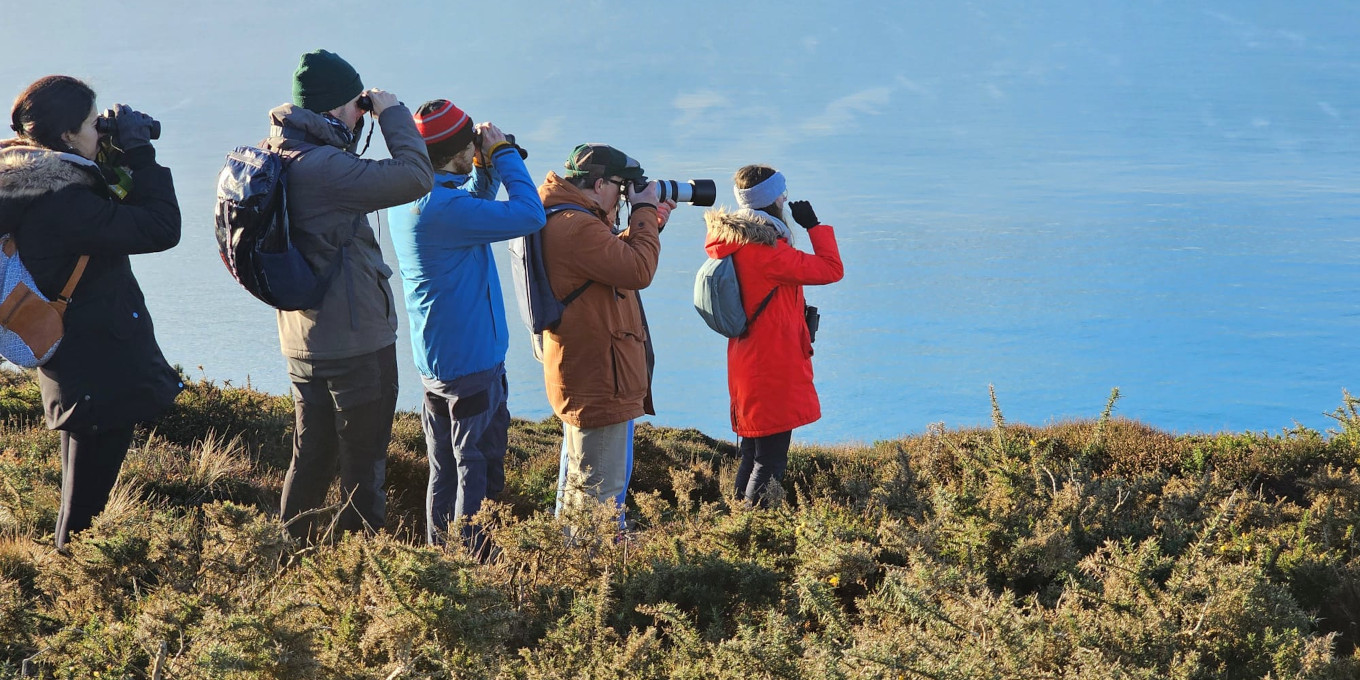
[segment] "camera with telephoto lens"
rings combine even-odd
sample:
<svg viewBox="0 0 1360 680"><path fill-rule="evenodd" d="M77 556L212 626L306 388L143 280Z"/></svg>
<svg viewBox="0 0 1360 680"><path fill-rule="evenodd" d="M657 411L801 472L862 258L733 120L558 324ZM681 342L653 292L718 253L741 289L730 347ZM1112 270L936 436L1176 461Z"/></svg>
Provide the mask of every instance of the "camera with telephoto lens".
<svg viewBox="0 0 1360 680"><path fill-rule="evenodd" d="M116 114L113 109L108 109L96 118L95 123L95 129L98 135L112 137L116 139L117 126L114 119ZM150 126L149 135L149 139L156 140L160 138L161 132L161 125L159 121L152 120Z"/></svg>
<svg viewBox="0 0 1360 680"><path fill-rule="evenodd" d="M698 206L705 207L714 205L717 195L715 181L707 179L696 179L683 182L674 180L650 180L644 176L631 182L634 194L645 190L648 183L654 181L658 184L658 199L661 203L671 199L678 203L688 203Z"/></svg>
<svg viewBox="0 0 1360 680"><path fill-rule="evenodd" d="M529 153L525 149L518 145L513 134L504 133L505 140L519 153L521 159L527 159ZM475 132L475 138L474 142L477 149L484 152L490 150L484 149L482 132L479 130Z"/></svg>

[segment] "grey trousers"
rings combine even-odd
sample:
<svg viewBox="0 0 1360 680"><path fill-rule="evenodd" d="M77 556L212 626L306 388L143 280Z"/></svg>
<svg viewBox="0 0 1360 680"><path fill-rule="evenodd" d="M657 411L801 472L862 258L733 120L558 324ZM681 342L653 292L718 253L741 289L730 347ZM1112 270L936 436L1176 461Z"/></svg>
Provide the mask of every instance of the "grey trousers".
<svg viewBox="0 0 1360 680"><path fill-rule="evenodd" d="M394 344L370 354L343 359L310 361L289 359L288 363L295 405L295 430L293 454L282 492L280 517L286 522L307 511L320 507L333 480L339 475L343 507L336 525L341 531L380 530L385 524L385 479L387 448L390 440L397 395L397 370ZM296 537L316 537L317 526L328 526L331 521L312 516L291 523L289 530Z"/></svg>
<svg viewBox="0 0 1360 680"><path fill-rule="evenodd" d="M581 429L564 422L564 457L566 461L565 483L559 486L560 508L569 513L578 512L590 502L595 501L623 506L631 469L633 421L628 421L604 427Z"/></svg>

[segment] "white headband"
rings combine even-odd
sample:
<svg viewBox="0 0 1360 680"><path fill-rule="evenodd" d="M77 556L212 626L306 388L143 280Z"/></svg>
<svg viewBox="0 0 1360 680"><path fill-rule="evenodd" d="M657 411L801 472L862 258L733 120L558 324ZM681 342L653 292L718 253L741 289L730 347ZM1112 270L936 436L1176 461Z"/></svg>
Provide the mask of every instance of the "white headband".
<svg viewBox="0 0 1360 680"><path fill-rule="evenodd" d="M758 184L749 188L743 189L734 187L734 192L738 205L743 208L759 209L774 204L778 198L786 193L786 181L782 173L776 171L775 174Z"/></svg>

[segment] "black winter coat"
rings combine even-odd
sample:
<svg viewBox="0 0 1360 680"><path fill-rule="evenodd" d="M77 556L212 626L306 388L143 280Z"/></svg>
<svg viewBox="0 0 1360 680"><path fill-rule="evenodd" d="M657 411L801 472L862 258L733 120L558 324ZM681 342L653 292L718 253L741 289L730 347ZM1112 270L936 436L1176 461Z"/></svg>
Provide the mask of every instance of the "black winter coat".
<svg viewBox="0 0 1360 680"><path fill-rule="evenodd" d="M77 157L24 147L13 141L0 143L0 231L14 234L19 253L42 293L53 300L65 285L80 254L90 255L86 270L75 289L64 317L65 335L55 354L38 370L48 428L93 432L156 418L173 402L183 385L177 372L168 365L157 343L142 292L130 266L129 255L162 251L177 245L181 232L181 218L170 171L156 164L153 150L145 148L132 163L135 187L123 201L112 196L97 168Z"/></svg>

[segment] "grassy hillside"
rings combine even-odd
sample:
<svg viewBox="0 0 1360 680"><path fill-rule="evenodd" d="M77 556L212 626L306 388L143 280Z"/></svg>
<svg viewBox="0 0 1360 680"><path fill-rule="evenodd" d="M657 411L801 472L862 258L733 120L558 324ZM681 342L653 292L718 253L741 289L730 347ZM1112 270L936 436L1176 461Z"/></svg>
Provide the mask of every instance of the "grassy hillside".
<svg viewBox="0 0 1360 680"><path fill-rule="evenodd" d="M1036 428L1004 423L998 408L990 430L944 431L858 448L795 448L785 483L787 503L763 512L735 509L728 490L735 472L734 446L693 431L639 426L631 511L639 530L620 542L607 515L575 518L584 538L569 545L550 515L560 439L556 421L513 423L506 496L485 512L502 557L486 567L419 544L425 476L424 448L417 417L399 413L389 464L390 532L375 538L345 537L314 547L291 544L273 519L292 434L289 400L203 381L194 383L156 431L139 434L109 509L66 556L53 552L50 534L58 498L57 436L41 428L37 386L27 376L0 379L0 677L19 677L26 658L33 678L167 678L1067 678L1352 678L1360 676L1360 577L1355 528L1360 514L1360 419L1350 401L1338 410L1336 431L1172 436L1105 414L1097 420Z"/></svg>

